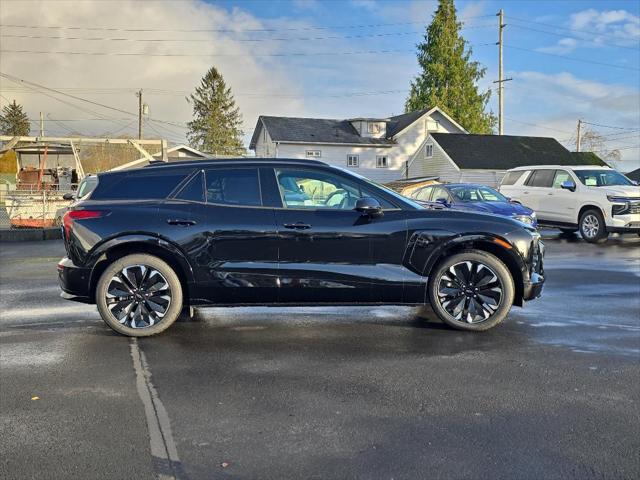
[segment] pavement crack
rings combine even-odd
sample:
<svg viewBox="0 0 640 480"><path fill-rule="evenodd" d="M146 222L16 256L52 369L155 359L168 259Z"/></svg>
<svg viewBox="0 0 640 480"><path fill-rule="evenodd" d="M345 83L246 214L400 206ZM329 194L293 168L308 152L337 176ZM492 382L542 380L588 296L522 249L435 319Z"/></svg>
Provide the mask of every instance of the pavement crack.
<svg viewBox="0 0 640 480"><path fill-rule="evenodd" d="M136 383L137 391L144 407L150 442L150 447L154 472L160 480L188 480L180 461L171 429L169 417L151 380L151 375L146 358L136 338L131 338L130 343L131 354L133 361L133 365L136 376Z"/></svg>

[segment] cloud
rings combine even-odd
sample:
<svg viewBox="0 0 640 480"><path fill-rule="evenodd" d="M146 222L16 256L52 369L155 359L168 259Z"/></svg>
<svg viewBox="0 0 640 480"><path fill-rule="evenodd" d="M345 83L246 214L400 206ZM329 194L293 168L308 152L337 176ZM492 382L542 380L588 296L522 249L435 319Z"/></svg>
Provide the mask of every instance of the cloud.
<svg viewBox="0 0 640 480"><path fill-rule="evenodd" d="M548 74L535 71L511 71L507 74L515 79L506 88L506 115L507 133L512 134L550 136L560 140L565 140L564 145L568 147L574 147L570 140L575 137L576 120L581 119L588 122L615 126L630 129L640 129L640 89L623 85L609 84L584 79L567 72ZM621 169L627 169L640 160L639 138L632 138L638 134L615 135L622 130L599 127L592 127L602 134L610 135L606 144L608 148L619 147L622 156Z"/></svg>
<svg viewBox="0 0 640 480"><path fill-rule="evenodd" d="M570 15L570 27L573 29L586 31L590 33L589 38L596 44L605 44L613 39L617 43L632 46L637 46L640 39L640 17L625 10L605 10L601 11L593 9L588 9Z"/></svg>
<svg viewBox="0 0 640 480"><path fill-rule="evenodd" d="M542 47L536 48L536 51L547 53L558 54L563 55L571 52L576 49L578 45L578 41L573 38L563 38L558 41L556 45L547 47Z"/></svg>

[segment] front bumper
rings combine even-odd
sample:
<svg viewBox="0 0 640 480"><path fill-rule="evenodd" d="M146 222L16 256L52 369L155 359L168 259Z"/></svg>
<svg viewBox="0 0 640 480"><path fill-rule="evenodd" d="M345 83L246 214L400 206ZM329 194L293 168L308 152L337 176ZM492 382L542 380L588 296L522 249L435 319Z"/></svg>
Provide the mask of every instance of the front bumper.
<svg viewBox="0 0 640 480"><path fill-rule="evenodd" d="M94 303L90 289L90 281L91 269L76 266L69 258L65 257L57 264L59 284L62 290L61 296L66 299L86 303Z"/></svg>
<svg viewBox="0 0 640 480"><path fill-rule="evenodd" d="M542 275L535 273L531 274L531 281L525 282L523 290L523 300L526 301L535 299L540 297L542 293L544 285L545 279Z"/></svg>
<svg viewBox="0 0 640 480"><path fill-rule="evenodd" d="M613 215L607 219L606 224L607 231L613 233L640 233L640 213L633 213L631 214Z"/></svg>

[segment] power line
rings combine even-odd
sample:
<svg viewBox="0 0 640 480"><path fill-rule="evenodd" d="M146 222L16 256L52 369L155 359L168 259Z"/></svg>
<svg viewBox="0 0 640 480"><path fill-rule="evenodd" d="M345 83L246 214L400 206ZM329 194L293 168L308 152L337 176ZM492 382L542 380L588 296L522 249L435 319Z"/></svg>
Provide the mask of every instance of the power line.
<svg viewBox="0 0 640 480"><path fill-rule="evenodd" d="M558 25L541 22L534 21L526 19L510 16L510 20L514 20L518 22L540 25L549 27L560 30L563 30L591 35L596 35L602 37L606 37L617 40L620 40L620 38L614 35L596 32L592 30L584 30L572 28L564 27Z"/></svg>
<svg viewBox="0 0 640 480"><path fill-rule="evenodd" d="M562 130L555 128L539 124L527 122L518 120L511 117L504 117L507 119L513 122L536 127L549 130L551 131L563 133L571 134L574 132Z"/></svg>
<svg viewBox="0 0 640 480"><path fill-rule="evenodd" d="M404 53L416 53L412 50L397 49L379 50L367 50L343 52L296 52L276 53L262 54L258 53L252 54L231 54L227 53L207 54L164 53L124 52L100 52L66 51L17 50L7 49L2 49L0 53L37 54L53 54L76 55L99 56L124 56L163 57L263 57L293 57L316 56L333 56L342 55L346 56L355 55L385 54Z"/></svg>
<svg viewBox="0 0 640 480"><path fill-rule="evenodd" d="M571 36L567 34L552 32L544 30L537 29L516 24L512 24L509 26L517 28L531 31L539 33L543 33L560 37L566 38L570 38L574 39L607 46L627 49L634 50L640 50L640 48L628 46L618 44L599 42L595 42L592 37L591 39L588 38Z"/></svg>
<svg viewBox="0 0 640 480"><path fill-rule="evenodd" d="M637 129L626 127L615 126L607 125L600 124L583 121L582 123L594 126L598 126L598 127L614 129L632 131L636 131Z"/></svg>
<svg viewBox="0 0 640 480"><path fill-rule="evenodd" d="M629 70L640 71L640 68L636 67L630 67L607 63L581 58L573 57L565 55L546 52L542 52L538 50L519 47L511 45L505 45L505 47L513 49L535 53L542 55L552 56L562 58L568 60L581 62L616 68Z"/></svg>
<svg viewBox="0 0 640 480"><path fill-rule="evenodd" d="M421 21L388 23L345 25L320 26L281 28L262 28L232 29L226 28L222 29L208 28L182 29L152 28L138 28L134 29L130 28L112 27L62 26L40 25L8 24L0 24L0 27L10 28L43 29L78 30L95 31L130 32L206 32L229 33L256 32L306 31L342 29L374 28L406 25L424 25L430 20L419 20ZM482 15L478 16L467 17L467 19L472 19L493 17L493 15Z"/></svg>

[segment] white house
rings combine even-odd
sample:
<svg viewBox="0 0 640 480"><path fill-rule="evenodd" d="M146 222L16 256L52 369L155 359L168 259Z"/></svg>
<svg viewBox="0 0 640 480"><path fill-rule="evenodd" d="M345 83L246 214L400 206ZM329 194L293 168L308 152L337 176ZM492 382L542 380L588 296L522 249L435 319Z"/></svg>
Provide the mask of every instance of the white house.
<svg viewBox="0 0 640 480"><path fill-rule="evenodd" d="M250 149L254 150L257 157L318 159L337 166L350 168L362 175L380 182L388 182L409 176L407 170L416 160L427 158L431 153L430 134L436 132L466 134L466 130L436 106L432 108L387 118L354 118L345 120L260 116L251 140Z"/></svg>

